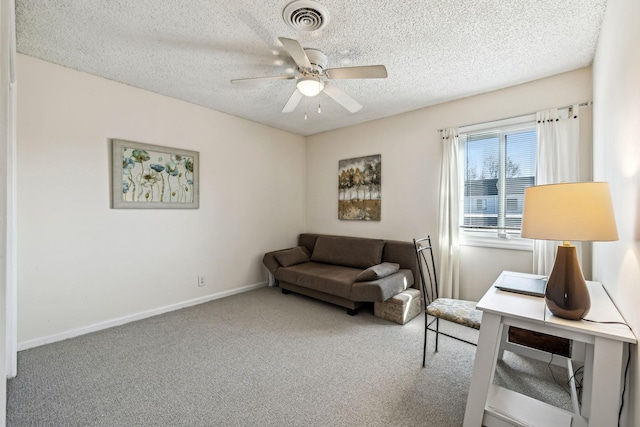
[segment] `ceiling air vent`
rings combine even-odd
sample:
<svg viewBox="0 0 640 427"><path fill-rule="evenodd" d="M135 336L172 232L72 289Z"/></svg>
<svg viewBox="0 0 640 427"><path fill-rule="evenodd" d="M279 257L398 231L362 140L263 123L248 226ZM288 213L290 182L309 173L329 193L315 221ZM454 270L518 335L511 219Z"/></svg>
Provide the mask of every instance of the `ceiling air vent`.
<svg viewBox="0 0 640 427"><path fill-rule="evenodd" d="M318 30L324 27L329 20L329 17L327 9L321 5L313 1L299 0L289 4L283 11L283 18L288 25L297 30L310 32Z"/></svg>

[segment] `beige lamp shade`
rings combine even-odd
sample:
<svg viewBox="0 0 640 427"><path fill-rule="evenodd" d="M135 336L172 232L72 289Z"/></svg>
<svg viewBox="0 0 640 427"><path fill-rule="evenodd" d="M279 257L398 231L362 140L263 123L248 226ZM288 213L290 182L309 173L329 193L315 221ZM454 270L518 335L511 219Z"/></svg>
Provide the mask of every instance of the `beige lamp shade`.
<svg viewBox="0 0 640 427"><path fill-rule="evenodd" d="M525 188L521 237L545 240L572 241L611 241L618 240L618 235L608 182L581 182L544 185Z"/></svg>

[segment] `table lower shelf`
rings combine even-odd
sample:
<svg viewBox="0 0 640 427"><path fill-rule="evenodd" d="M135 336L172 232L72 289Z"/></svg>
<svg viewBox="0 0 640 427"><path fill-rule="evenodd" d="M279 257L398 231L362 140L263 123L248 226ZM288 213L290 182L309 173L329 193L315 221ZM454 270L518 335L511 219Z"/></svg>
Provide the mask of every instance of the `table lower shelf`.
<svg viewBox="0 0 640 427"><path fill-rule="evenodd" d="M489 388L483 421L483 425L490 427L502 427L507 426L530 427L538 426L551 427L586 427L588 422L581 416L521 394L493 384Z"/></svg>

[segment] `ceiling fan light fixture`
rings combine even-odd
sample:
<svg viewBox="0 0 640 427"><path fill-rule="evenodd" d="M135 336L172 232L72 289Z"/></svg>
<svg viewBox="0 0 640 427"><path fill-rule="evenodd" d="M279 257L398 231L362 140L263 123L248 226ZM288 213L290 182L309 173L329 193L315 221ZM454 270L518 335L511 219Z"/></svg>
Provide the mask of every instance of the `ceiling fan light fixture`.
<svg viewBox="0 0 640 427"><path fill-rule="evenodd" d="M319 94L324 88L324 84L320 78L308 76L305 76L298 79L296 86L299 91L304 95L309 97L313 97Z"/></svg>

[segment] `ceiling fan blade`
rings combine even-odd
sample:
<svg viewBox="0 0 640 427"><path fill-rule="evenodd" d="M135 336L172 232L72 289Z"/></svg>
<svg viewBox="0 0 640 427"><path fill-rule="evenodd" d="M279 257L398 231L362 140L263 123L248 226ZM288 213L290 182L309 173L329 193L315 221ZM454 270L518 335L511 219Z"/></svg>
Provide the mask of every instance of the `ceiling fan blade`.
<svg viewBox="0 0 640 427"><path fill-rule="evenodd" d="M333 68L325 70L325 74L332 79L380 78L387 78L387 71L385 65L373 65L371 66L361 66L351 67Z"/></svg>
<svg viewBox="0 0 640 427"><path fill-rule="evenodd" d="M282 110L283 113L289 113L293 111L303 97L303 94L297 89L295 89L293 93Z"/></svg>
<svg viewBox="0 0 640 427"><path fill-rule="evenodd" d="M324 86L324 93L325 93L350 112L354 113L358 111L364 107L337 87L327 82L326 82Z"/></svg>
<svg viewBox="0 0 640 427"><path fill-rule="evenodd" d="M307 69L311 68L311 64L304 50L297 40L281 37L279 39L287 53L291 56L294 61L299 67Z"/></svg>
<svg viewBox="0 0 640 427"><path fill-rule="evenodd" d="M248 78L234 79L230 81L234 84L239 83L250 83L263 81L278 80L286 80L295 79L295 76L291 75L283 75L279 76L270 76L264 77Z"/></svg>

